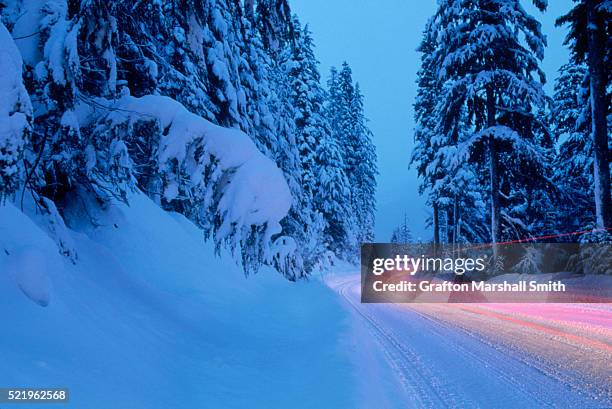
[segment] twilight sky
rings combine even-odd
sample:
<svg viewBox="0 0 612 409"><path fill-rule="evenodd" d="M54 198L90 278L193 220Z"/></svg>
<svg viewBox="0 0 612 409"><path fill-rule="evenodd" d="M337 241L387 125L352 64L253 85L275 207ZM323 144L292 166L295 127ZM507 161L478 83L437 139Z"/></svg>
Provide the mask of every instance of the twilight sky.
<svg viewBox="0 0 612 409"><path fill-rule="evenodd" d="M425 219L430 211L425 205L425 199L419 196L418 192L416 172L408 166L413 143L413 105L416 92L416 73L419 67L419 55L416 51L427 19L435 12L436 0L409 1L405 0L291 0L290 5L303 24L308 24L313 34L323 80L327 81L330 66L338 66L345 60L352 66L354 78L360 83L365 99L365 110L377 149L379 171L377 201L376 239L380 242L388 242L394 227L402 222L406 213L415 238L430 239L433 233L425 227ZM554 20L571 8L572 0L552 0L546 13L539 13L528 0L522 2L525 8L541 22L549 43L542 66L547 76L546 90L550 96L558 68L567 61L569 54L562 43L566 33L565 28L554 28Z"/></svg>

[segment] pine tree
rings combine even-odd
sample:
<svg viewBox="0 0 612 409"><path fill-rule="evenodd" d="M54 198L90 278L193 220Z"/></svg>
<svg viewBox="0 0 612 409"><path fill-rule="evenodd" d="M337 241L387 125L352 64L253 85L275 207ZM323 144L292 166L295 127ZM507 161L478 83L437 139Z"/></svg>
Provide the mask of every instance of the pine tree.
<svg viewBox="0 0 612 409"><path fill-rule="evenodd" d="M336 180L337 187L335 187L333 201L327 200L328 204L323 206L336 209L334 219L341 220L343 225L342 229L332 228L339 223L335 221L330 222L330 229L343 232L334 236L343 238L336 247L343 247L341 253L346 257L353 257L358 243L358 226L353 204L353 196L356 194L351 183L347 161L349 157L349 147L345 143L345 130L340 123L345 120L348 113L347 105L348 101L341 92L337 69L331 66L327 87L326 100L324 108L324 114L330 125L330 142L320 147L321 151L319 155L325 154L331 157L335 155L336 148L339 156L334 169L328 171L332 176L332 180ZM330 183L330 187L322 186L322 192L323 196L333 188ZM321 172L326 171L325 167L321 165Z"/></svg>
<svg viewBox="0 0 612 409"><path fill-rule="evenodd" d="M390 242L396 244L405 244L412 243L413 239L412 233L408 225L408 220L406 215L404 215L404 220L402 224L394 229L391 237Z"/></svg>
<svg viewBox="0 0 612 409"><path fill-rule="evenodd" d="M557 25L569 24L570 30L565 42L572 50L574 61L587 63L589 75L593 154L594 162L594 197L597 228L604 228L612 226L612 203L610 185L610 166L607 117L609 110L609 98L607 98L607 88L610 81L610 70L605 68L610 66L612 53L609 39L611 35L612 27L610 23L612 19L612 0L581 0L567 15L560 17L557 21Z"/></svg>
<svg viewBox="0 0 612 409"><path fill-rule="evenodd" d="M584 230L588 226L595 226L595 218L593 196L593 151L592 146L589 96L588 73L586 66L582 64L568 63L560 68L558 77L555 82L553 104L550 115L551 130L556 138L560 143L555 163L555 180L559 185L563 194L558 202L561 230L566 231Z"/></svg>
<svg viewBox="0 0 612 409"><path fill-rule="evenodd" d="M320 75L318 71L316 59L314 55L312 39L307 26L302 30L296 18L293 24L295 31L295 35L291 58L287 63L287 71L292 82L291 89L293 90L292 99L296 112L295 120L297 132L297 141L302 167L302 185L307 199L311 204L316 190L316 162L315 153L317 145L329 131L323 115L323 105L324 97L323 90L320 85Z"/></svg>
<svg viewBox="0 0 612 409"><path fill-rule="evenodd" d="M351 195L348 179L344 171L344 163L338 145L330 134L326 133L318 145L315 153L316 157L316 176L318 184L317 193L314 200L316 209L321 212L326 222L325 235L325 241L329 249L339 256L343 256L351 252L355 242L354 233L355 229L353 217L347 208L345 199Z"/></svg>
<svg viewBox="0 0 612 409"><path fill-rule="evenodd" d="M442 138L435 136L436 125L433 114L439 95L439 88L433 58L433 54L436 48L436 43L431 21L429 21L423 33L423 38L417 50L421 53L421 66L417 74L417 93L414 106L415 120L414 146L411 157L410 164L415 166L418 175L421 181L419 187L419 194L428 193L428 204L432 206L433 213L431 222L433 229L433 239L435 244L440 243L440 194L432 189L438 186L437 181L443 178L443 172L439 163L433 162L435 153Z"/></svg>
<svg viewBox="0 0 612 409"><path fill-rule="evenodd" d="M358 243L372 242L375 239L373 230L375 221L376 201L375 197L376 189L377 162L375 146L372 142L372 134L367 125L363 107L363 96L360 90L359 83L355 83L353 98L351 102L351 117L353 121L352 129L355 133L352 146L354 154L354 169L357 182L355 186L354 201L358 216L357 221L359 228Z"/></svg>
<svg viewBox="0 0 612 409"><path fill-rule="evenodd" d="M545 42L537 21L525 12L518 1L491 0L475 2L449 0L441 3L433 23L438 45L434 55L436 76L442 93L435 109L436 133L445 137L456 150L450 168L455 171L461 163L487 164L488 180L487 196L490 208L490 239L495 243L506 237L522 237L536 232L533 224L544 210L545 199L540 192L552 187L549 182L552 141L542 120L546 99L542 89L544 76L537 63L542 59ZM475 173L480 174L486 169L480 168ZM545 4L536 2L541 10Z"/></svg>
<svg viewBox="0 0 612 409"><path fill-rule="evenodd" d="M375 149L371 139L372 135L367 125L363 110L363 97L358 85L353 83L352 70L346 61L338 74L336 70L332 69L329 83L329 100L327 110L332 126L332 135L342 149L345 172L351 187L350 206L350 212L355 219L355 230L354 235L358 243L373 241L373 230L376 205L375 196L377 167Z"/></svg>
<svg viewBox="0 0 612 409"><path fill-rule="evenodd" d="M436 116L433 114L440 99L442 86L438 79L434 56L439 46L436 41L436 33L433 26L434 21L430 19L423 34L423 39L418 49L421 53L421 68L418 73L417 85L418 89L415 104L415 144L410 163L416 165L417 172L422 181L419 188L421 193L427 192L429 202L433 209L431 223L434 231L433 243L447 242L452 243L465 241L476 242L485 240L488 234L482 229L484 213L481 190L477 181L476 170L473 164L465 163L456 164L454 160L456 155L458 142L466 136L466 127L462 124L467 118L461 117L451 133L440 132ZM473 211L466 212L461 209L473 209Z"/></svg>
<svg viewBox="0 0 612 409"><path fill-rule="evenodd" d="M344 171L344 165L337 146L330 133L330 128L324 109L325 93L320 83L320 75L318 69L318 63L314 55L314 46L308 26L302 29L296 17L293 22L294 36L291 57L287 62L288 74L291 79L292 103L295 108L296 141L299 151L302 191L300 211L301 215L304 240L312 241L312 237L321 236L320 242L314 243L306 259L313 260L320 257L320 248L316 253L315 248L322 245L340 256L350 246L351 236L351 227L349 214L342 205L343 198L348 195L348 184Z"/></svg>
<svg viewBox="0 0 612 409"><path fill-rule="evenodd" d="M240 253L245 271L255 271L261 263L271 264L292 280L308 274L329 249L340 254L354 246L355 231L352 204L343 155L344 147L332 134L310 32L291 19L287 0L236 1L232 0L202 0L154 2L50 1L39 2L14 1L0 4L3 20L10 31L18 27L28 50L23 69L23 81L35 104L30 111L24 98L9 101L8 118L24 118L23 127L13 127L10 138L2 132L0 166L3 183L2 198L9 197L20 184L26 184L37 206L56 220L62 220L56 204L66 203L80 194L92 194L103 206L116 199L127 202L132 190L142 190L164 209L180 212L197 224L220 246ZM260 196L252 197L253 214L240 214L246 208L229 208L228 200L242 186L246 195L258 186L246 182L262 169L244 170L262 157L241 131L248 133L257 148L281 168L294 202L284 220L250 221L261 210L256 207L270 198ZM241 148L236 152L216 150L215 123L234 130L225 132L228 146L236 142ZM346 100L343 120L357 130L362 122L359 103L350 123L350 105L359 100ZM245 155L243 160L228 165L222 157L232 153ZM285 196L284 184L280 183L279 200ZM283 199L270 208L285 207ZM277 179L276 167L267 173ZM267 169L271 164L264 161L259 164ZM24 14L41 17L21 19ZM242 178L243 185L232 181Z"/></svg>
<svg viewBox="0 0 612 409"><path fill-rule="evenodd" d="M257 25L261 34L264 46L273 56L282 50L283 46L293 34L292 17L289 5L287 0L258 0L256 5ZM252 9L252 0L248 0L247 8Z"/></svg>
<svg viewBox="0 0 612 409"><path fill-rule="evenodd" d="M206 57L209 79L209 88L216 91L210 93L212 102L217 108L216 122L221 125L233 127L237 126L244 130L248 130L241 115L246 109L244 92L239 83L240 76L239 71L240 49L242 41L239 30L235 26L240 23L240 8L235 2L226 0L215 0L211 5L208 15L207 27L213 35L204 39L204 46L207 51Z"/></svg>
<svg viewBox="0 0 612 409"><path fill-rule="evenodd" d="M292 100L292 80L287 70L287 63L292 57L292 46L289 35L292 30L292 21L283 17L283 13L288 11L285 3L279 2L276 11L264 7L260 1L256 6L253 1L244 3L245 17L243 26L245 50L243 56L252 71L252 75L245 70L241 70L242 81L247 97L248 112L254 128L251 132L260 150L275 161L284 173L293 198L293 203L288 215L282 221L283 232L297 242L293 269L299 271L312 269L313 259L317 254L315 249L321 245L317 232L323 228L319 219L313 220L313 213L301 210L307 207L301 179L302 165L297 143L296 110ZM271 27L277 31L271 32Z"/></svg>

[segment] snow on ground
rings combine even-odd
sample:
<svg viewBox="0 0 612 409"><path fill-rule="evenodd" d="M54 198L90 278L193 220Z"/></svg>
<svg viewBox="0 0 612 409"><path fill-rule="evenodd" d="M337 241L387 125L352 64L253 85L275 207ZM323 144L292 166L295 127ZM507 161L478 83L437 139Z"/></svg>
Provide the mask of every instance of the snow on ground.
<svg viewBox="0 0 612 409"><path fill-rule="evenodd" d="M608 365L612 357L610 324L612 317L611 305L567 304L365 304L360 303L360 279L358 274L345 274L328 278L329 285L337 291L356 318L366 324L371 338L375 338L390 367L386 378L400 380L400 390L393 389L399 408L609 408L612 402L612 380ZM385 390L381 385L375 385L375 393Z"/></svg>
<svg viewBox="0 0 612 409"><path fill-rule="evenodd" d="M0 207L0 313L4 320L0 336L0 386L68 387L71 391L71 404L46 406L90 409L187 408L340 408L537 407L607 407L612 399L609 374L611 309L609 305L525 304L360 304L359 277L352 265L338 264L334 272L306 282L291 283L269 268L247 279L227 253L215 258L212 246L203 242L202 233L181 215L164 212L142 193L130 196L130 206L115 204L104 210L82 196L65 213L68 228L50 229L44 218L27 216L10 203ZM71 244L71 257L60 256L57 241Z"/></svg>
<svg viewBox="0 0 612 409"><path fill-rule="evenodd" d="M531 368L545 376L546 382L554 386L548 387L526 374L518 377L525 390L533 390L544 399L542 406L569 408L612 408L612 374L609 369L612 358L612 306L608 304L565 304L559 303L520 304L416 304L403 306L437 322L442 326L455 328L457 332L495 349L508 359L512 360L527 369Z"/></svg>
<svg viewBox="0 0 612 409"><path fill-rule="evenodd" d="M247 279L226 253L216 258L211 245L204 242L200 231L182 216L163 212L143 194L133 194L129 207L118 203L104 211L90 204L68 209L66 217L77 255L76 264L59 254L56 243L29 218L10 203L0 207L0 312L3 322L0 338L0 386L69 387L71 392L71 408L103 409L172 408L306 408L329 407L355 407L354 374L347 340L353 330L346 311L332 291L318 281L291 283L269 268Z"/></svg>

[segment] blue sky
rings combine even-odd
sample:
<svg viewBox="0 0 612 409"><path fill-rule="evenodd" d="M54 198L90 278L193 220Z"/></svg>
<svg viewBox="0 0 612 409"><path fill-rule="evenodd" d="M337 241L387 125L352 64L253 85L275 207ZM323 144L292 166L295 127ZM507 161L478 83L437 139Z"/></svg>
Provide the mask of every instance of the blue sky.
<svg viewBox="0 0 612 409"><path fill-rule="evenodd" d="M378 178L376 240L384 242L388 241L394 227L403 221L404 214L407 214L415 238L430 239L432 233L425 228L425 219L429 213L423 197L419 197L416 174L408 165L412 144L414 124L412 106L416 92L416 73L419 67L419 55L416 51L427 19L435 12L436 0L409 1L405 0L294 0L290 2L293 11L300 17L303 24L308 24L313 34L323 79L326 81L330 66L339 66L345 59L351 65L355 79L359 82L365 97L365 108L374 136L380 173ZM554 27L554 20L571 8L572 0L552 0L546 13L540 13L528 1L523 1L524 7L540 20L549 45L542 66L547 76L546 90L550 95L557 69L568 60L569 53L562 44L567 30Z"/></svg>

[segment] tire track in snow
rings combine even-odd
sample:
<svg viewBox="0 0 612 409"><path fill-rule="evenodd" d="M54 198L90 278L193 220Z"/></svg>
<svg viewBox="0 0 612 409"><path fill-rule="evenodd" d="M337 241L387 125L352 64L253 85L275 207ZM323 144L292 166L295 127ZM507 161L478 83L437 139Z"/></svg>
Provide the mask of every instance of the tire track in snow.
<svg viewBox="0 0 612 409"><path fill-rule="evenodd" d="M354 303L346 293L353 282L350 280L341 284L337 291L346 301L369 325L374 335L383 348L383 352L405 390L416 402L416 408L438 408L442 407L453 408L464 407L465 401L459 402L441 386L436 376L422 361L417 354L398 341L395 337L372 317L362 311L364 310Z"/></svg>
<svg viewBox="0 0 612 409"><path fill-rule="evenodd" d="M546 376L546 374L524 361L506 355L507 351L503 351L491 342L486 342L473 334L460 328L456 328L486 348L479 348L476 354L472 348L461 345L466 341L457 334L452 334L454 328L438 321L431 317L411 309L420 318L429 322L432 334L459 354L466 356L490 370L496 377L506 383L516 391L541 407L553 408L558 407L548 401L542 399L541 391L546 388L541 381L541 376L533 376L529 371L525 371L526 367L540 375ZM505 359L499 359L501 353Z"/></svg>
<svg viewBox="0 0 612 409"><path fill-rule="evenodd" d="M551 362L549 362L520 349L514 345L502 344L489 336L482 334L476 333L458 322L449 323L438 319L428 314L410 308L410 310L442 328L452 328L468 337L472 338L483 344L488 346L541 374L545 377L555 381L549 387L567 396L568 391L574 392L568 396L569 402L564 400L562 405L556 405L545 402L550 407L559 407L563 408L570 407L583 408L585 404L584 399L578 400L570 398L575 394L582 395L589 400L589 408L607 408L611 407L609 401L606 403L602 401L601 393L596 393L588 389L585 389L581 379L559 370L560 369ZM533 391L531 393L534 397L540 395L543 388L540 382L524 382L525 385Z"/></svg>
<svg viewBox="0 0 612 409"><path fill-rule="evenodd" d="M463 357L463 362L472 361L476 364L477 373L497 380L487 379L487 383L506 388L516 397L517 401L530 402L529 407L599 407L592 405L602 404L596 397L576 388L554 372L542 367L542 362L530 362L527 357L517 355L516 351L510 351L503 345L481 337L460 326L445 322L410 308L395 312L391 308L401 309L399 306L390 306L388 310L381 310L385 314L391 311L393 318L409 319L410 325L406 329L426 333L432 344L444 349L448 353ZM399 337L390 328L399 328L394 322L383 324L372 315L367 313L365 308L352 300L348 292L350 288L360 281L347 280L336 285L336 289L347 302L369 325L373 333L382 346L384 353L406 391L418 397L418 407L487 407L477 396L472 396L475 402L465 395L465 385L449 382L445 386L442 374L436 372L435 364L439 365L439 361L426 361L408 343L409 338ZM437 358L424 356L426 360ZM484 400L492 398L488 395Z"/></svg>

